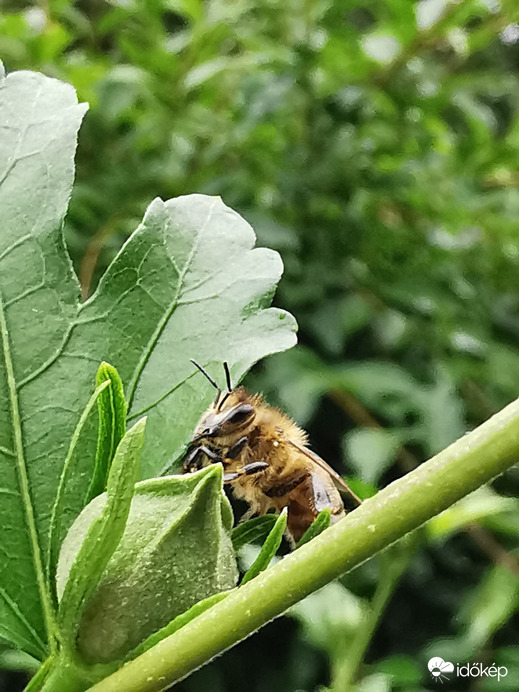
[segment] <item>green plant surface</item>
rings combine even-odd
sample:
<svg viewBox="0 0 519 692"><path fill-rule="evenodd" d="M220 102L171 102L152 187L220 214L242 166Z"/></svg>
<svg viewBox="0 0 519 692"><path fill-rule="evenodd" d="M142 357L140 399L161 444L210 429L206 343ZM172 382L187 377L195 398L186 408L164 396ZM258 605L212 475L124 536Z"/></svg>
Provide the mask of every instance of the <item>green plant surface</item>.
<svg viewBox="0 0 519 692"><path fill-rule="evenodd" d="M49 587L44 574L45 556L48 551L49 509L54 502L65 455L56 455L55 450L62 449L72 435L78 418L75 407L82 398L76 398L74 375L65 363L51 374L49 367L71 327L77 307L77 289L69 259L65 253L60 229L71 191L77 131L86 106L78 105L73 87L33 74L17 74L2 80L0 87L0 122L4 123L0 140L2 232L0 238L0 463L2 482L2 501L0 508L3 550L9 556L3 565L0 587L2 603L0 633L37 657L43 657L48 642L53 649L53 612ZM42 462L46 465L44 475L39 467Z"/></svg>
<svg viewBox="0 0 519 692"><path fill-rule="evenodd" d="M105 390L110 389L111 384L111 380L105 380L98 385L95 390L82 413L72 436L68 450L65 459L52 511L50 523L49 544L47 570L48 579L51 585L51 592L54 593L55 568L57 563L59 553L61 534L61 523L64 512L63 500L71 469L71 465L77 450L78 443L86 423L92 410L99 398Z"/></svg>
<svg viewBox="0 0 519 692"><path fill-rule="evenodd" d="M244 382L307 428L313 449L342 474L360 497L371 495L476 426L517 397L519 377L519 302L517 296L519 189L516 158L519 147L517 0L342 2L192 2L26 2L7 0L0 10L0 55L8 70L34 70L70 83L90 108L81 129L74 186L63 230L84 298L92 295L103 273L139 224L152 198L168 199L191 192L218 195L253 225L260 245L278 250L285 266L274 303L292 312L299 322L299 347L263 360ZM475 681L484 690L518 690L517 615L509 589L490 591L485 619L498 629L481 628L477 609L464 607L497 568L519 577L519 473L515 467L477 494L467 496L427 524L416 555L385 607L356 678L359 691L437 689L427 669L428 655L463 651L471 661L483 656L510 669L506 679ZM304 627L281 618L175 686L179 692L242 692L244 669L260 691L315 690L329 686L337 663L329 646L318 646ZM57 489L55 469L63 463L80 414L93 390L97 361L92 360L89 384L56 415L66 431L45 459L32 454L33 440L51 428L45 419L30 434L29 489L39 487L47 468ZM340 580L352 596L369 605L380 580L377 557ZM37 611L39 595L33 586L11 585L0 599L0 621L17 605L3 596L35 596L17 615L8 615L23 644L35 639L17 618ZM65 529L80 510L91 474L94 453L72 459L72 494L78 502L65 500ZM0 539L0 583L32 562L20 535L23 516L16 518L16 541L7 551L24 556L25 564L4 563L6 531ZM28 679L21 657L18 670L0 671L0 687L19 691ZM56 370L43 390L56 406L66 377ZM212 394L200 375L190 380L202 413ZM42 213L37 181L24 176L24 193ZM23 347L32 349L36 313L28 311ZM42 499L36 524L51 513L55 492ZM0 625L0 654L17 661ZM94 414L84 430L91 451L96 443ZM0 497L0 512L15 520L5 492ZM22 285L30 265L24 261L13 276ZM0 421L5 421L4 390L0 373ZM481 637L464 637L469 630L487 632L487 641L480 647ZM336 590L329 592L330 609L342 602ZM10 484L0 456L1 488ZM220 383L221 362L208 366ZM0 213L0 245L8 216ZM5 281L5 260L0 260L0 285ZM169 416L161 420L160 431L172 426ZM345 616L341 631L351 632ZM176 360L174 345L166 357Z"/></svg>
<svg viewBox="0 0 519 692"><path fill-rule="evenodd" d="M144 438L146 419L142 418L124 435L116 451L107 484L106 501L100 514L89 526L82 536L83 542L76 552L70 548L72 529L68 533L63 545L55 577L52 573L52 584L56 578L56 588L59 606L56 628L56 633L60 646L58 650L51 653L29 684L28 690L51 692L62 689L79 692L97 679L83 664L76 651L79 626L83 613L98 585L109 561L123 536L139 471L139 464ZM111 381L105 379L97 389L106 389Z"/></svg>
<svg viewBox="0 0 519 692"><path fill-rule="evenodd" d="M108 563L122 538L130 511L135 486L138 476L146 422L145 417L134 425L122 439L117 449L109 477L105 502L98 517L90 523L82 538L80 547L75 551L71 545L75 539L71 529L64 540L56 575L56 581L59 603L58 620L61 637L66 647L73 649L76 644L79 622L89 599L95 591Z"/></svg>
<svg viewBox="0 0 519 692"><path fill-rule="evenodd" d="M83 661L89 664L120 662L131 655L131 651L202 600L234 587L239 579L236 560L229 536L233 519L228 500L222 492L223 474L221 465L212 465L194 474L150 479L136 485L124 531L98 583L91 584L91 598L85 603L82 618L76 618L76 635L73 640ZM80 545L80 555L87 539L83 540L85 531L104 508L104 496L100 496L81 513L64 540L62 556L65 566ZM84 574L89 573L78 566L79 556L73 565Z"/></svg>
<svg viewBox="0 0 519 692"><path fill-rule="evenodd" d="M79 303L79 286L63 244L62 223L71 189L77 132L84 110L71 87L35 73L15 73L2 80L0 88L0 136L2 232L0 239L0 466L2 478L1 547L7 556L0 574L0 634L41 659L54 644L54 610L44 568L48 561L52 572L49 535L58 546L86 500L85 478L91 478L97 436L94 418L86 421L65 468L65 456L101 361L108 361L118 369L125 384L130 422L146 413L149 419L148 445L143 456L142 477L151 476L182 451L201 409L214 395L189 361L192 356L205 365L220 367L223 360L228 361L235 381L264 354L294 344L294 318L280 309L266 309L283 268L277 252L254 248L254 230L216 197L194 195L164 202L158 198L150 206L141 225L117 256L95 295L86 304ZM59 486L62 512L57 523L51 512Z"/></svg>
<svg viewBox="0 0 519 692"><path fill-rule="evenodd" d="M324 531L331 524L331 514L330 509L326 508L321 511L315 520L302 536L297 545L298 548L311 540Z"/></svg>
<svg viewBox="0 0 519 692"><path fill-rule="evenodd" d="M255 577L268 567L280 547L287 524L287 509L284 509L277 518L275 523L264 542L257 557L242 578L241 584L244 585Z"/></svg>
<svg viewBox="0 0 519 692"><path fill-rule="evenodd" d="M130 660L140 655L157 644L163 639L172 634L215 604L224 599L228 594L228 592L220 592L201 600L183 613L174 618L170 623L145 639L141 644L130 652L128 659Z"/></svg>
<svg viewBox="0 0 519 692"><path fill-rule="evenodd" d="M107 363L102 363L97 371L96 382L99 388L108 379L112 386L98 397L98 412L99 416L98 439L94 469L91 482L87 494L85 504L98 495L106 490L106 485L112 461L119 443L123 437L126 429L126 422L127 410L122 383L116 369Z"/></svg>
<svg viewBox="0 0 519 692"><path fill-rule="evenodd" d="M239 524L233 529L232 535L233 545L236 552L238 552L242 546L248 543L260 543L262 544L274 526L277 520L276 516L272 514L266 514L249 520Z"/></svg>

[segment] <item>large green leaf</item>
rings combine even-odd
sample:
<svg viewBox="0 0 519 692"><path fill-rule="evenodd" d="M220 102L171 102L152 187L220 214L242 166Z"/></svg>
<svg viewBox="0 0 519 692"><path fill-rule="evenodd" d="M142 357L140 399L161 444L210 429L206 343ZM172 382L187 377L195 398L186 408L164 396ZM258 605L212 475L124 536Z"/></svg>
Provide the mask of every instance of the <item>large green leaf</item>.
<svg viewBox="0 0 519 692"><path fill-rule="evenodd" d="M0 82L0 470L1 485L0 524L0 633L31 653L41 656L46 638L42 603L46 603L47 621L50 617L50 603L42 569L44 548L55 494L70 438L91 390L76 388L64 360L56 367L50 368L70 333L77 311L79 288L63 244L61 227L73 181L73 161L77 132L85 107L77 105L76 95L70 86L30 73L15 73Z"/></svg>
<svg viewBox="0 0 519 692"><path fill-rule="evenodd" d="M51 513L70 441L82 411L94 387L96 370L103 359L116 366L123 380L131 421L146 412L148 416L147 444L143 456L143 476L153 475L181 451L199 414L215 394L189 361L192 357L211 369L217 378L222 360L228 360L235 381L261 356L289 347L295 342L293 318L282 310L266 309L283 269L276 252L254 248L255 234L250 226L217 198L195 195L165 202L158 199L151 204L142 223L113 262L92 299L80 306L78 284L63 244L61 226L71 188L77 129L84 111L70 87L35 73L14 73L0 83L0 218L0 468L2 501L0 507L0 634L36 655L43 655L53 615L43 567L47 562ZM58 542L82 507L94 463L96 439L95 425L91 419L84 429L74 459L70 461L60 503L64 512L59 525Z"/></svg>

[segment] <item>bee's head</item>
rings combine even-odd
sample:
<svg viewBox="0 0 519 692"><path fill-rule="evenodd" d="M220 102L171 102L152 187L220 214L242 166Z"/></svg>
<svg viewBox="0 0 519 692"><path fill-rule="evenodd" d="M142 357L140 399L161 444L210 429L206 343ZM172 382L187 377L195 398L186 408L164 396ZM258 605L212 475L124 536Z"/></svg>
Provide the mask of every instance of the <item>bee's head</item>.
<svg viewBox="0 0 519 692"><path fill-rule="evenodd" d="M217 396L212 406L202 417L196 427L192 442L197 442L204 438L212 438L225 437L242 431L254 420L256 412L250 396L242 386L233 390L231 386L230 377L228 366L224 363L226 377L227 391L221 391L215 382L201 366L192 361L217 390Z"/></svg>

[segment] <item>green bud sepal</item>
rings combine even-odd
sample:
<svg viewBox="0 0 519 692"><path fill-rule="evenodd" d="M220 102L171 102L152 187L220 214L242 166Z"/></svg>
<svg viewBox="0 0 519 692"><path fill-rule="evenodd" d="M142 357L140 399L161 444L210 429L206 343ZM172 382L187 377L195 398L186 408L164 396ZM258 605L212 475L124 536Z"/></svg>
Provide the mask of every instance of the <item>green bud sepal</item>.
<svg viewBox="0 0 519 692"><path fill-rule="evenodd" d="M159 478L140 482L136 486L123 536L111 557L95 590L84 607L78 626L76 644L79 656L86 664L107 663L123 659L142 642L200 601L236 586L238 571L230 537L233 520L232 511L223 491L223 471L221 465L212 465L194 474ZM107 501L107 494L102 494L93 500L76 519L63 544L57 574L57 590L59 599L64 591L68 574L90 526L100 516Z"/></svg>

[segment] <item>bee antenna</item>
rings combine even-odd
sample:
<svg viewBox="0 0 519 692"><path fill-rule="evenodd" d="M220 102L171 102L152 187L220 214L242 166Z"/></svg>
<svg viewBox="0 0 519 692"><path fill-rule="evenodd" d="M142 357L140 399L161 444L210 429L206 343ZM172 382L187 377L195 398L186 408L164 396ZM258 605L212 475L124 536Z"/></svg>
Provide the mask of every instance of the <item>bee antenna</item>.
<svg viewBox="0 0 519 692"><path fill-rule="evenodd" d="M228 363L224 361L223 365L225 373L227 388L229 393L232 392L232 387L230 373L228 365Z"/></svg>
<svg viewBox="0 0 519 692"><path fill-rule="evenodd" d="M219 396L216 400L215 405L218 403L217 411L220 411L223 405L232 392L232 386L229 368L227 362L224 362L223 365L225 373L226 380L227 390L220 401L218 402Z"/></svg>
<svg viewBox="0 0 519 692"><path fill-rule="evenodd" d="M191 361L196 367L208 380L218 391L220 394L221 390L220 389L214 380L203 367L199 364L193 359L190 359Z"/></svg>

